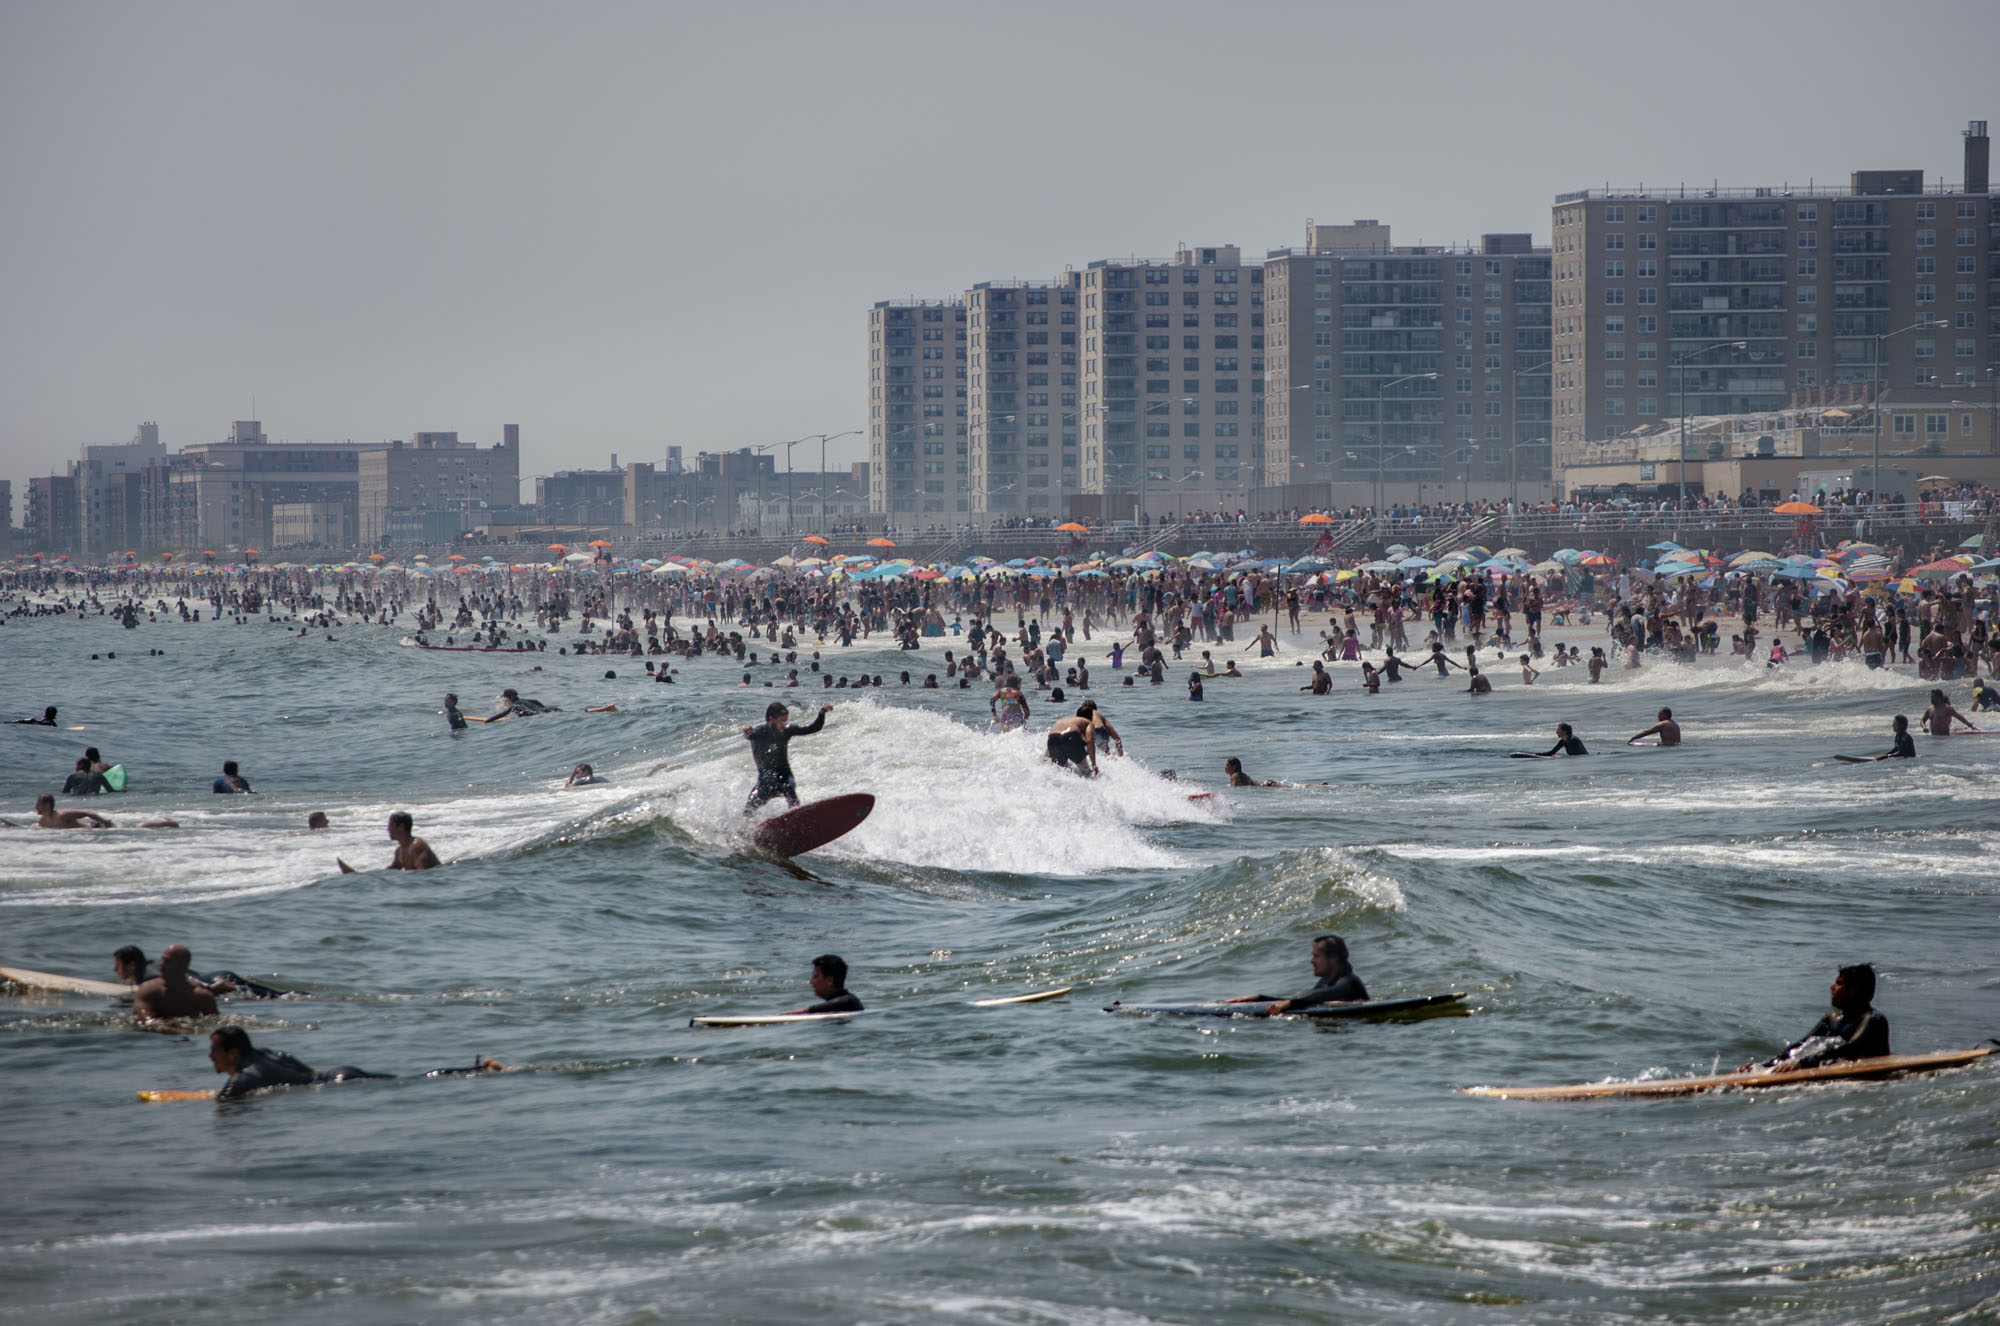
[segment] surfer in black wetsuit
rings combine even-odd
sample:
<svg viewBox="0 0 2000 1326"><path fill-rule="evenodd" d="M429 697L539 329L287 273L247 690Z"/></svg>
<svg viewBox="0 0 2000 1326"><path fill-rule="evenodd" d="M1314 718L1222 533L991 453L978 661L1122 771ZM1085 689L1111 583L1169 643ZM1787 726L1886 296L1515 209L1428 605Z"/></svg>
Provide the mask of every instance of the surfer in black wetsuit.
<svg viewBox="0 0 2000 1326"><path fill-rule="evenodd" d="M862 1002L844 988L848 964L840 957L829 953L813 959L810 983L820 1002L787 1011L787 1015L841 1013L863 1012Z"/></svg>
<svg viewBox="0 0 2000 1326"><path fill-rule="evenodd" d="M1339 935L1326 934L1315 937L1312 944L1311 963L1318 984L1304 994L1285 1000L1259 994L1240 996L1224 1002L1231 1003L1267 1002L1268 1006L1261 1012L1264 1016L1301 1010L1328 1003L1366 1001L1370 996L1349 962L1346 944Z"/></svg>
<svg viewBox="0 0 2000 1326"><path fill-rule="evenodd" d="M1537 757L1578 756L1589 754L1581 740L1575 736L1571 725L1567 723L1559 723L1556 727L1556 743L1549 751L1537 753Z"/></svg>
<svg viewBox="0 0 2000 1326"><path fill-rule="evenodd" d="M1916 752L1914 742L1909 730L1908 718L1904 715L1897 715L1892 722L1894 736L1890 750L1873 758L1877 760L1897 758L1916 758Z"/></svg>
<svg viewBox="0 0 2000 1326"><path fill-rule="evenodd" d="M234 994L256 999L271 999L293 995L297 993L255 983L228 970L191 975L191 981L217 995ZM114 969L119 979L138 987L157 975L141 949L135 945L125 945L114 953Z"/></svg>
<svg viewBox="0 0 2000 1326"><path fill-rule="evenodd" d="M395 1075L374 1073L351 1066L317 1071L293 1056L281 1052L256 1049L242 1027L230 1026L213 1032L210 1039L209 1058L216 1072L228 1075L228 1080L217 1094L217 1100L229 1100L277 1087L315 1085L362 1079L386 1079ZM424 1075L431 1077L501 1071L506 1067L495 1060L483 1059L469 1067L432 1069Z"/></svg>
<svg viewBox="0 0 2000 1326"><path fill-rule="evenodd" d="M788 708L783 702L772 702L766 709L767 722L743 729L743 736L750 741L758 776L756 784L745 805L743 814L749 815L769 800L783 796L792 807L799 804L794 775L789 763L788 742L795 736L815 734L822 729L832 706L822 705L813 723L795 729L788 724Z"/></svg>
<svg viewBox="0 0 2000 1326"><path fill-rule="evenodd" d="M454 731L467 730L468 724L458 707L458 698L455 693L447 693L444 697L444 706L443 713L447 720L449 730Z"/></svg>
<svg viewBox="0 0 2000 1326"><path fill-rule="evenodd" d="M1808 1033L1771 1060L1744 1065L1742 1072L1754 1069L1796 1070L1859 1059L1891 1055L1888 1020L1871 1008L1877 980L1871 964L1840 967L1830 990L1832 1009Z"/></svg>

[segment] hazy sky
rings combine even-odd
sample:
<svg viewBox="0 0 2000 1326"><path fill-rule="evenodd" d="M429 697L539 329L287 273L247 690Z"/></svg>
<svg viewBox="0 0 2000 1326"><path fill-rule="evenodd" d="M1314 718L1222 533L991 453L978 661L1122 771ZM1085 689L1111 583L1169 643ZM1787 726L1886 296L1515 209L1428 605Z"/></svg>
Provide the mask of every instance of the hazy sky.
<svg viewBox="0 0 2000 1326"><path fill-rule="evenodd" d="M1247 256L1302 241L1305 220L1383 219L1401 242L1445 243L1523 229L1545 242L1555 192L1612 183L1840 181L1854 168L1917 166L1957 182L1965 121L2000 117L2000 3L1759 3L838 3L96 3L91 0L0 0L0 475L21 482L155 419L169 447L218 438L253 405L273 440L378 440L441 429L490 445L509 421L523 426L524 473L741 446L865 424L865 310L875 299L951 295L982 279L1038 278L1103 257L1169 256L1177 244L1240 244Z"/></svg>

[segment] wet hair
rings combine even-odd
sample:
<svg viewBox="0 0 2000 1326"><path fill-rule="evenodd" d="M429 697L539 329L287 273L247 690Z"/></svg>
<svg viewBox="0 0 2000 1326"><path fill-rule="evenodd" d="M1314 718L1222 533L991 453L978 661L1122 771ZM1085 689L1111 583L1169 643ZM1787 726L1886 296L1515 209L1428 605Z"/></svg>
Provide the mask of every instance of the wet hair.
<svg viewBox="0 0 2000 1326"><path fill-rule="evenodd" d="M55 808L55 799L52 794L44 793L38 796L35 803L35 809L39 813L45 809L52 813Z"/></svg>
<svg viewBox="0 0 2000 1326"><path fill-rule="evenodd" d="M1877 977L1872 965L1864 963L1839 967L1838 978L1861 1004L1871 1003L1876 989Z"/></svg>
<svg viewBox="0 0 2000 1326"><path fill-rule="evenodd" d="M1907 729L1908 723L1907 716L1899 714L1895 716L1892 723L1893 729L1900 732Z"/></svg>
<svg viewBox="0 0 2000 1326"><path fill-rule="evenodd" d="M147 959L142 949L135 945L128 944L115 951L113 955L115 964L122 968L129 966L143 972L147 964Z"/></svg>
<svg viewBox="0 0 2000 1326"><path fill-rule="evenodd" d="M237 776L239 771L237 762L233 760L223 762L222 771L225 776Z"/></svg>
<svg viewBox="0 0 2000 1326"><path fill-rule="evenodd" d="M1322 934L1314 938L1313 945L1315 950L1323 949L1331 953L1339 959L1343 965L1350 965L1347 947L1343 938L1335 934Z"/></svg>
<svg viewBox="0 0 2000 1326"><path fill-rule="evenodd" d="M391 814L388 821L391 828L400 828L406 831L413 831L413 818L410 812L404 811L398 811Z"/></svg>
<svg viewBox="0 0 2000 1326"><path fill-rule="evenodd" d="M518 692L513 688L505 688L501 693L502 698L510 699L518 699Z"/></svg>
<svg viewBox="0 0 2000 1326"><path fill-rule="evenodd" d="M1230 757L1225 760L1225 770L1231 772L1239 771L1241 767L1240 759L1236 757Z"/></svg>
<svg viewBox="0 0 2000 1326"><path fill-rule="evenodd" d="M446 693L444 697L445 704L454 706L457 704L458 698L455 693Z"/></svg>
<svg viewBox="0 0 2000 1326"><path fill-rule="evenodd" d="M253 1048L249 1035L241 1026L224 1026L211 1034L211 1045L215 1048L237 1055L248 1054Z"/></svg>
<svg viewBox="0 0 2000 1326"><path fill-rule="evenodd" d="M782 702L774 702L767 706L766 713L767 720L785 716L788 712L788 707Z"/></svg>
<svg viewBox="0 0 2000 1326"><path fill-rule="evenodd" d="M1087 699L1077 708L1076 717L1090 717L1095 714L1097 707L1094 700Z"/></svg>
<svg viewBox="0 0 2000 1326"><path fill-rule="evenodd" d="M324 811L314 811L309 814L307 820L307 829L318 829L328 827L329 823L327 815Z"/></svg>
<svg viewBox="0 0 2000 1326"><path fill-rule="evenodd" d="M1573 735L1573 727L1567 722L1557 723L1557 729L1558 733L1566 735Z"/></svg>
<svg viewBox="0 0 2000 1326"><path fill-rule="evenodd" d="M813 959L813 967L839 988L845 989L848 966L843 958L830 954L824 954Z"/></svg>
<svg viewBox="0 0 2000 1326"><path fill-rule="evenodd" d="M84 753L84 759L94 762L101 758L98 748L93 747L87 747Z"/></svg>
<svg viewBox="0 0 2000 1326"><path fill-rule="evenodd" d="M1930 692L1930 699L1933 704L1940 705L1949 705L1949 700L1944 691L1940 688L1933 688Z"/></svg>
<svg viewBox="0 0 2000 1326"><path fill-rule="evenodd" d="M75 771L80 772L86 772L90 769L91 761L90 756L85 756L78 759L74 767Z"/></svg>
<svg viewBox="0 0 2000 1326"><path fill-rule="evenodd" d="M1663 706L1658 712L1658 718L1662 720L1670 720L1672 716L1671 708Z"/></svg>

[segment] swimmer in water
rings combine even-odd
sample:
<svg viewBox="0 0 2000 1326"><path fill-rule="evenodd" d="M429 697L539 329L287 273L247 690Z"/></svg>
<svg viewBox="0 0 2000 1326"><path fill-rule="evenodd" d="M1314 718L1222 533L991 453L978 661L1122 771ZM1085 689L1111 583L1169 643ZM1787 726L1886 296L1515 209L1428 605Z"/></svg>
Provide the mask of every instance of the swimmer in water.
<svg viewBox="0 0 2000 1326"><path fill-rule="evenodd" d="M1555 730L1556 742L1548 751L1536 753L1537 757L1578 756L1589 754L1581 740L1575 736L1572 726L1567 723L1558 723Z"/></svg>
<svg viewBox="0 0 2000 1326"><path fill-rule="evenodd" d="M810 984L819 1002L786 1011L786 1015L799 1015L862 1012L863 1003L846 989L847 963L838 955L826 954L815 958L812 963Z"/></svg>
<svg viewBox="0 0 2000 1326"><path fill-rule="evenodd" d="M564 784L565 788L597 783L604 781L596 777L591 765L587 763L581 763L576 766Z"/></svg>
<svg viewBox="0 0 2000 1326"><path fill-rule="evenodd" d="M294 993L253 982L230 971L217 971L204 974L190 974L190 982L217 995L240 994L251 998L266 999L277 998ZM156 977L142 950L137 945L125 945L113 953L115 972L119 979L135 986L142 986Z"/></svg>
<svg viewBox="0 0 2000 1326"><path fill-rule="evenodd" d="M1877 979L1871 964L1840 967L1830 989L1832 1009L1810 1031L1771 1060L1743 1065L1739 1072L1757 1069L1800 1070L1835 1063L1891 1055L1888 1020L1871 1007Z"/></svg>
<svg viewBox="0 0 2000 1326"><path fill-rule="evenodd" d="M37 827L58 829L97 828L114 828L113 820L90 811L78 810L57 811L54 795L44 793L36 798Z"/></svg>
<svg viewBox="0 0 2000 1326"><path fill-rule="evenodd" d="M47 706L42 717L12 720L15 725L38 725L52 728L58 726L57 721L58 710L56 706Z"/></svg>
<svg viewBox="0 0 2000 1326"><path fill-rule="evenodd" d="M444 706L443 711L450 731L467 731L468 723L458 707L458 698L455 693L447 693L444 697Z"/></svg>
<svg viewBox="0 0 2000 1326"><path fill-rule="evenodd" d="M1281 788L1309 786L1326 786L1331 785L1324 781L1302 784L1294 784L1273 780L1256 780L1247 775L1242 766L1240 759L1236 757L1230 757L1224 762L1229 787Z"/></svg>
<svg viewBox="0 0 2000 1326"><path fill-rule="evenodd" d="M273 1088L325 1084L364 1079L386 1079L395 1075L374 1073L350 1066L329 1070L316 1070L289 1054L255 1048L245 1030L232 1025L211 1033L209 1055L214 1071L229 1078L217 1094L217 1100L230 1100ZM426 1078L506 1071L506 1065L491 1059L482 1059L469 1067L432 1069L425 1073Z"/></svg>
<svg viewBox="0 0 2000 1326"><path fill-rule="evenodd" d="M748 815L770 800L783 797L791 807L799 804L795 777L790 765L788 751L789 741L795 737L815 734L822 730L832 705L822 705L813 723L795 729L789 726L787 705L774 701L766 707L766 723L742 729L744 738L750 742L757 774L757 782L745 804L743 814Z"/></svg>
<svg viewBox="0 0 2000 1326"><path fill-rule="evenodd" d="M1956 709L1941 688L1933 688L1930 692L1930 704L1920 718L1920 728L1930 735L1940 738L1949 735L1954 720L1964 725L1967 730L1978 731L1977 727Z"/></svg>
<svg viewBox="0 0 2000 1326"><path fill-rule="evenodd" d="M442 863L425 840L414 835L412 815L406 811L396 811L388 817L387 834L397 845L386 869L417 871L439 867ZM358 873L346 861L336 859L342 873Z"/></svg>
<svg viewBox="0 0 2000 1326"><path fill-rule="evenodd" d="M223 763L221 776L214 780L211 790L217 794L252 794L252 788L240 774L237 761L231 760Z"/></svg>
<svg viewBox="0 0 2000 1326"><path fill-rule="evenodd" d="M1658 722L1628 739L1627 746L1634 745L1649 737L1658 737L1658 747L1675 747L1681 745L1681 728L1674 719L1670 707L1661 707L1657 713Z"/></svg>
<svg viewBox="0 0 2000 1326"><path fill-rule="evenodd" d="M1266 1016L1302 1010L1329 1003L1367 1001L1370 995L1350 963L1346 944L1339 935L1326 934L1315 937L1311 950L1311 966L1316 978L1316 985L1304 994L1287 999L1276 999L1258 994L1236 997L1224 1002L1233 1003L1269 1002L1261 1015Z"/></svg>
<svg viewBox="0 0 2000 1326"><path fill-rule="evenodd" d="M1002 676L989 702L992 722L1004 731L1009 731L1024 725L1030 715L1030 707L1011 676Z"/></svg>
<svg viewBox="0 0 2000 1326"><path fill-rule="evenodd" d="M214 995L207 989L192 982L188 975L192 954L186 946L175 944L162 951L159 963L159 974L138 986L134 993L133 1007L135 1020L143 1022L216 1015L218 1010Z"/></svg>

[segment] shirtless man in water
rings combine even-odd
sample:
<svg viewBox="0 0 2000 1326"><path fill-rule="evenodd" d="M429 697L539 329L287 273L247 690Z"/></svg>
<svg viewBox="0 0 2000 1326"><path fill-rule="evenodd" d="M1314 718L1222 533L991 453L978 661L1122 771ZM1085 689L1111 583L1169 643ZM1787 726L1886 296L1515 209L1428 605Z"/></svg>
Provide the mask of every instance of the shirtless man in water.
<svg viewBox="0 0 2000 1326"><path fill-rule="evenodd" d="M218 1011L216 1000L208 990L190 981L188 974L192 954L185 945L175 944L162 951L159 962L159 975L138 986L134 994L134 1019L141 1022L215 1015Z"/></svg>
<svg viewBox="0 0 2000 1326"><path fill-rule="evenodd" d="M1627 741L1627 746L1639 744L1644 738L1657 736L1659 747L1673 747L1681 745L1681 731L1677 722L1673 719L1671 709L1663 706L1657 713L1658 721L1650 727L1636 734Z"/></svg>
<svg viewBox="0 0 2000 1326"><path fill-rule="evenodd" d="M89 827L107 828L114 827L113 820L90 811L78 810L57 811L54 795L45 793L37 797L35 804L38 828L71 829Z"/></svg>
<svg viewBox="0 0 2000 1326"><path fill-rule="evenodd" d="M1967 729L1977 731L1977 727L1954 707L1941 687L1930 690L1930 703L1920 719L1920 728L1928 734L1937 737L1950 735L1954 719Z"/></svg>
<svg viewBox="0 0 2000 1326"><path fill-rule="evenodd" d="M391 870L426 870L442 864L426 841L413 835L413 818L408 811L398 811L391 814L388 821L388 836L398 845L387 868ZM346 861L336 859L342 873L358 873Z"/></svg>

